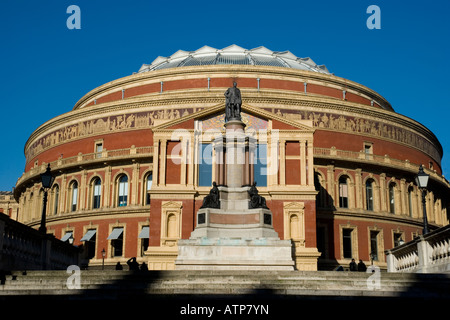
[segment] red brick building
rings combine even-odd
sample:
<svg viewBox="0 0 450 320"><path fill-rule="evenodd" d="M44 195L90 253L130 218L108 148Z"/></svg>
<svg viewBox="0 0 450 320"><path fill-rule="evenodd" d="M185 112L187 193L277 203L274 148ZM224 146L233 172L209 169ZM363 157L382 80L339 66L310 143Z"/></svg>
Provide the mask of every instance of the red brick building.
<svg viewBox="0 0 450 320"><path fill-rule="evenodd" d="M281 239L293 239L298 269L332 268L339 264L347 265L352 258L370 262L370 253L380 267L386 267L384 252L402 240L407 242L422 232L422 194L413 180L421 163L430 177L426 206L431 229L450 223L447 211L450 185L442 175L441 162L443 150L435 135L421 124L396 112L382 96L365 86L334 75L308 58L298 58L290 52L274 52L262 47L250 50L231 45L221 50L205 47L193 52L179 51L167 58L159 57L151 64L145 65L135 74L109 82L89 92L79 100L71 111L48 121L35 130L25 145L25 173L18 180L14 195L19 204L18 220L37 228L40 222L43 195L39 175L50 164L55 181L49 192L47 212L47 229L57 237L83 246L87 264L102 264L102 251L105 250L105 263L113 265L135 256L153 269L172 269L177 255L177 239L188 239L195 226L197 211L216 178L216 164L212 146L215 134L223 130L225 101L224 92L236 80L243 96L242 112L247 131L254 135L258 146L254 157L256 182L273 214L273 224Z"/></svg>

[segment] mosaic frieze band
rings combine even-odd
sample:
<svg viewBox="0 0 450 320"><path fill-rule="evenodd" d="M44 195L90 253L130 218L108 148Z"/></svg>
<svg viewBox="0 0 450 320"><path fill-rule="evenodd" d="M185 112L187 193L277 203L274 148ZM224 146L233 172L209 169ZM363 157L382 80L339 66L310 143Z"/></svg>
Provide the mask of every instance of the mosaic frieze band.
<svg viewBox="0 0 450 320"><path fill-rule="evenodd" d="M283 110L277 109L276 114L291 120L299 120L303 119L312 120L314 128L319 128L328 129L336 131L355 133L393 140L416 148L431 156L436 162L440 163L441 155L434 145L426 139L412 131L380 121L377 121L365 118L353 116L345 116L341 114L337 114L325 112L316 112L305 110L294 112L291 110Z"/></svg>
<svg viewBox="0 0 450 320"><path fill-rule="evenodd" d="M33 142L27 150L25 155L28 162L41 152L56 145L85 137L108 133L128 130L149 128L170 120L180 118L200 110L202 108L184 108L180 109L166 109L143 112L127 113L79 122L53 131ZM413 131L381 121L374 120L362 117L345 115L328 112L319 112L307 110L267 109L290 120L311 120L315 128L360 134L393 140L416 148L431 156L436 162L440 163L440 153L431 142ZM256 119L248 118L258 127L265 126L258 123ZM219 122L223 119L214 119Z"/></svg>

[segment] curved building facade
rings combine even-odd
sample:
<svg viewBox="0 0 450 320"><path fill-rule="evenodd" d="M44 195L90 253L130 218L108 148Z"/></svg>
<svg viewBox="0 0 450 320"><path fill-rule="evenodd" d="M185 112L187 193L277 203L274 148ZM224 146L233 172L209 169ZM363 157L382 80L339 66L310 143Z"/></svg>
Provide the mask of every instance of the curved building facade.
<svg viewBox="0 0 450 320"><path fill-rule="evenodd" d="M273 225L280 238L292 240L297 268L303 270L327 269L348 264L352 258L370 263L371 259L382 268L386 267L384 251L421 234L423 226L422 195L414 181L421 163L430 177L429 190L426 196L426 208L430 229L450 223L447 211L450 185L442 175L441 162L443 150L436 136L423 125L396 112L381 95L360 84L334 75L308 58L299 58L289 52L274 52L263 47L248 50L234 45L220 50L209 47L190 52L179 51L169 57L158 57L152 64L144 64L137 73L107 83L90 91L78 101L72 110L44 123L32 133L25 146L26 163L24 173L17 181L14 195L19 204L18 220L38 229L41 217L43 192L39 176L49 163L55 180L49 192L47 210L47 230L59 238L82 246L86 265L100 265L103 258L107 265L124 264L131 256L147 263L150 269L173 269L177 253L177 240L188 238L195 227L196 215L218 172L213 149L214 136L223 131L225 105L224 92L236 82L242 93L242 116L247 131L255 137L257 144L254 160L254 179L273 214Z"/></svg>

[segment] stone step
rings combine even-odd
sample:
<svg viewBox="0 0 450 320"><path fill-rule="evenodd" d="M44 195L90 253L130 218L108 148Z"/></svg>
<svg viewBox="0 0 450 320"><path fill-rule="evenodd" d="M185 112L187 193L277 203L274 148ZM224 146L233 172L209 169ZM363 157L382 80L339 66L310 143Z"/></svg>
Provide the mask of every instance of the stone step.
<svg viewBox="0 0 450 320"><path fill-rule="evenodd" d="M0 295L70 295L75 296L79 294L102 295L117 295L119 290L121 295L126 294L132 295L136 293L151 295L178 294L210 294L214 295L223 294L246 294L264 291L286 295L313 295L354 296L362 295L383 296L395 296L407 291L426 294L449 294L450 275L426 275L381 273L379 279L380 289L368 286L367 279L372 275L367 273L335 272L273 272L191 271L159 271L144 273L135 273L127 271L88 271L82 270L80 276L81 290L75 290L67 288L67 279L72 275L64 271L31 271L24 275L19 272L15 272L6 279L5 284L0 285Z"/></svg>

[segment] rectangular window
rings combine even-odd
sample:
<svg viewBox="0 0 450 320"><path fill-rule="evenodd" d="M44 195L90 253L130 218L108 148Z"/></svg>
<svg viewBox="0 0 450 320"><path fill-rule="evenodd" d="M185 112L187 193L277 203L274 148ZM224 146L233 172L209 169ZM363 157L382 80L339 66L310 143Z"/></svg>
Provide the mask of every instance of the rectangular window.
<svg viewBox="0 0 450 320"><path fill-rule="evenodd" d="M118 204L120 206L127 206L128 188L128 177L125 175L123 175L119 180L119 185Z"/></svg>
<svg viewBox="0 0 450 320"><path fill-rule="evenodd" d="M342 232L343 240L343 252L344 258L346 258L351 259L352 257L352 231L354 230L350 229L343 229L343 234Z"/></svg>
<svg viewBox="0 0 450 320"><path fill-rule="evenodd" d="M372 211L374 210L373 205L373 184L371 180L368 180L366 183L366 209Z"/></svg>
<svg viewBox="0 0 450 320"><path fill-rule="evenodd" d="M101 182L99 178L98 177L94 183L94 187L93 202L93 209L97 209L100 208L101 198Z"/></svg>
<svg viewBox="0 0 450 320"><path fill-rule="evenodd" d="M149 243L149 226L143 226L140 233L138 237L140 239L141 245L141 256L144 256L144 252L148 249Z"/></svg>
<svg viewBox="0 0 450 320"><path fill-rule="evenodd" d="M81 239L80 241L84 241L84 245L86 252L87 258L90 259L95 257L96 239L96 229L89 229Z"/></svg>
<svg viewBox="0 0 450 320"><path fill-rule="evenodd" d="M368 160L372 160L373 158L373 144L371 143L364 143L364 147L365 159Z"/></svg>
<svg viewBox="0 0 450 320"><path fill-rule="evenodd" d="M395 189L394 184L391 183L389 186L389 207L390 213L395 214Z"/></svg>
<svg viewBox="0 0 450 320"><path fill-rule="evenodd" d="M370 231L370 253L374 261L378 261L378 236L379 232L377 231Z"/></svg>
<svg viewBox="0 0 450 320"><path fill-rule="evenodd" d="M72 198L71 207L71 211L76 211L77 209L77 204L78 190L77 185L78 184L74 183L72 188Z"/></svg>
<svg viewBox="0 0 450 320"><path fill-rule="evenodd" d="M118 257L122 256L123 252L123 227L117 227L113 229L111 233L107 239L111 240L112 254L113 257Z"/></svg>
<svg viewBox="0 0 450 320"><path fill-rule="evenodd" d="M150 194L147 192L151 190L152 184L152 173L151 173L147 176L146 189L146 205L150 205L151 200L150 198Z"/></svg>
<svg viewBox="0 0 450 320"><path fill-rule="evenodd" d="M342 208L348 208L348 189L347 180L345 177L341 177L339 180L339 207Z"/></svg>
<svg viewBox="0 0 450 320"><path fill-rule="evenodd" d="M394 233L393 237L394 241L394 247L396 247L404 243L403 238L403 234L401 233Z"/></svg>
<svg viewBox="0 0 450 320"><path fill-rule="evenodd" d="M95 157L97 158L101 158L102 156L103 146L103 142L97 142L95 145L95 154L96 152Z"/></svg>
<svg viewBox="0 0 450 320"><path fill-rule="evenodd" d="M208 186L208 187L212 185L212 144L199 144L199 158L198 171L199 169L198 178L198 185L201 186Z"/></svg>
<svg viewBox="0 0 450 320"><path fill-rule="evenodd" d="M254 179L256 182L258 187L266 187L267 185L267 145L265 144L258 144L255 151L254 156L253 162L254 166ZM250 181L251 185L254 182Z"/></svg>

